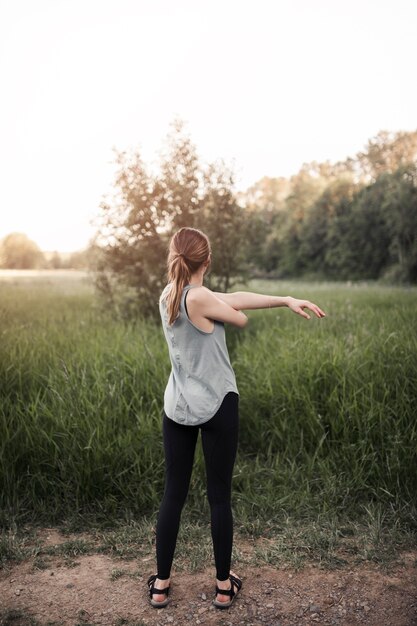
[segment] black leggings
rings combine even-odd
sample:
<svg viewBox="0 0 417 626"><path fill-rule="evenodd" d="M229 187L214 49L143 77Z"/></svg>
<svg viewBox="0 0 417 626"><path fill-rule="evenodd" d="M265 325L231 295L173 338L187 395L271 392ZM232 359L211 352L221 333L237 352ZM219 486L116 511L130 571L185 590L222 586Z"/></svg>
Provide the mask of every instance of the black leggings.
<svg viewBox="0 0 417 626"><path fill-rule="evenodd" d="M220 407L214 416L206 422L198 426L180 424L167 417L163 410L163 434L165 457L165 489L159 512L156 529L156 548L158 579L169 579L174 554L182 509L188 492L192 470L196 443L199 429L201 429L207 480L207 492L211 513L211 529L216 569L216 577L220 580L225 580L229 577L233 537L233 520L231 506L231 490L232 474L237 450L239 419L239 394L229 391L225 396Z"/></svg>

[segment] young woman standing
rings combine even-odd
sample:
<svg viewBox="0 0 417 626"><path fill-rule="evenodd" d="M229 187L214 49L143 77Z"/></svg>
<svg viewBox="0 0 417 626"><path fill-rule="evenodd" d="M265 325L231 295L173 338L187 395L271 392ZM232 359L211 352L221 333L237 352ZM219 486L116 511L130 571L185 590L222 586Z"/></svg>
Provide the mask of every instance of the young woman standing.
<svg viewBox="0 0 417 626"><path fill-rule="evenodd" d="M159 309L172 367L164 395L163 422L163 436L165 456L165 488L156 526L156 547L157 573L148 578L148 587L152 606L159 608L169 603L170 577L182 509L188 492L198 434L200 429L206 469L208 498L211 512L211 530L216 570L216 593L213 603L218 608L229 608L243 581L230 570L233 536L233 519L231 507L231 492L232 474L237 450L239 419L239 392L226 345L224 324L229 323L241 328L246 326L248 318L241 310L287 306L294 312L306 318L311 318L303 309L310 309L319 319L325 315L318 306L306 300L246 292L224 293L214 292L203 286L203 278L211 262L211 247L208 237L199 229L184 226L176 232L170 240L168 258L168 283L160 296Z"/></svg>

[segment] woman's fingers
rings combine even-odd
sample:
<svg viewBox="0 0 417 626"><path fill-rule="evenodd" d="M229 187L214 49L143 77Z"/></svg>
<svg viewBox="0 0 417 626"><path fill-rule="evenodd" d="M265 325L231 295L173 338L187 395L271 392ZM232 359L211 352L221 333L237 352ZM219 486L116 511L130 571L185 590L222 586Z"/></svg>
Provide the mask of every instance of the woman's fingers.
<svg viewBox="0 0 417 626"><path fill-rule="evenodd" d="M323 311L316 305L312 303L308 303L311 305L308 308L312 310L316 315L318 317L324 317L325 315L324 311Z"/></svg>
<svg viewBox="0 0 417 626"><path fill-rule="evenodd" d="M308 301L298 301L293 309L296 313L302 316L307 319L310 319L310 315L303 311L304 308L308 308L310 310L319 318L325 317L325 313L315 304Z"/></svg>
<svg viewBox="0 0 417 626"><path fill-rule="evenodd" d="M290 307L293 312L307 319L310 319L310 316L304 311L302 307L306 307L307 305L304 303L300 303L302 304L296 304L291 307Z"/></svg>

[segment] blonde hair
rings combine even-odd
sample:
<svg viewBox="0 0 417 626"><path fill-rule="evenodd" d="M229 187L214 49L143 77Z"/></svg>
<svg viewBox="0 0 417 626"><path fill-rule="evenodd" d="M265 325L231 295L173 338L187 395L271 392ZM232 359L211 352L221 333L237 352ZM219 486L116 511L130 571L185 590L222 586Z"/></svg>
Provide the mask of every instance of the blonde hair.
<svg viewBox="0 0 417 626"><path fill-rule="evenodd" d="M191 227L182 227L173 235L170 241L167 263L168 271L168 281L171 282L171 286L166 297L167 301L168 323L170 326L176 320L179 314L180 302L184 286L189 283L192 274L199 270L202 264L208 261L211 254L211 245L209 239L201 230Z"/></svg>

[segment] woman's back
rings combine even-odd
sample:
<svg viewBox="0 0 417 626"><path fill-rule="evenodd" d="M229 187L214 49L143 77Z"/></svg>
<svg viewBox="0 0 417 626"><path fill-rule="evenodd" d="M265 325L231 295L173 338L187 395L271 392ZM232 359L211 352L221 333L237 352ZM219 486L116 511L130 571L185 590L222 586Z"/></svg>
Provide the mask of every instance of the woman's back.
<svg viewBox="0 0 417 626"><path fill-rule="evenodd" d="M164 410L168 417L180 423L194 425L204 423L214 415L220 406L225 395L229 391L238 392L234 371L231 365L226 342L224 323L214 319L214 327L212 332L204 331L191 321L187 312L185 300L188 291L197 285L187 284L182 290L178 317L170 327L165 297L170 289L170 282L163 291L159 300L159 307L164 334L166 339L172 368L164 394Z"/></svg>

